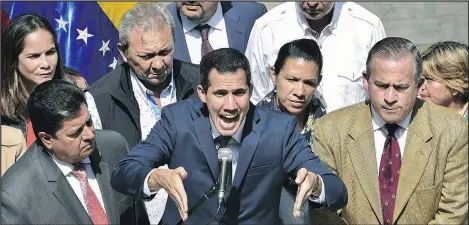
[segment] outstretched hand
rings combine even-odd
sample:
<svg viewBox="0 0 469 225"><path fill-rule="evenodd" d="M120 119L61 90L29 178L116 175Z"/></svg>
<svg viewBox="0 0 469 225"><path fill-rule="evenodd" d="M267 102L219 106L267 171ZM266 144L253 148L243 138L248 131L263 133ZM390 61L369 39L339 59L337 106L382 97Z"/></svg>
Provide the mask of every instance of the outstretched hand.
<svg viewBox="0 0 469 225"><path fill-rule="evenodd" d="M300 215L300 209L302 204L312 195L319 196L322 190L322 185L319 176L312 172L307 171L305 168L301 168L297 173L296 177L295 182L298 185L298 189L294 206L293 214L297 219Z"/></svg>
<svg viewBox="0 0 469 225"><path fill-rule="evenodd" d="M183 220L186 221L188 216L188 208L187 195L184 188L183 184L183 180L187 179L187 173L183 167L179 167L175 169L158 169L153 171L148 180L148 184L151 191L160 188L165 189L168 194L172 199L175 203Z"/></svg>

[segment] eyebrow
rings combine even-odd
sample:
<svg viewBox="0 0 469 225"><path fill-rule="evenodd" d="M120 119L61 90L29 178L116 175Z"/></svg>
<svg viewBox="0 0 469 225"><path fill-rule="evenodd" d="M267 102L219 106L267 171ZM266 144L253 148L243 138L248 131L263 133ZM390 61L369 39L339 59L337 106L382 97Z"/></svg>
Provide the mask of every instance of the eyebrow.
<svg viewBox="0 0 469 225"><path fill-rule="evenodd" d="M37 55L38 54L42 54L42 52L30 52L25 54L27 55L25 56ZM56 47L54 46L49 49L44 52L48 52L52 50L56 50Z"/></svg>
<svg viewBox="0 0 469 225"><path fill-rule="evenodd" d="M297 80L312 81L318 81L319 79L318 77L309 79L302 79L295 76L289 74L285 74L285 77L290 78L299 79Z"/></svg>
<svg viewBox="0 0 469 225"><path fill-rule="evenodd" d="M73 135L77 133L80 129L81 131L85 126L89 126L87 125L91 120L92 122L92 118L90 114L89 113L88 118L83 125L82 125L76 129L72 130L70 134L68 135Z"/></svg>
<svg viewBox="0 0 469 225"><path fill-rule="evenodd" d="M392 86L388 83L385 83L380 81L376 81L376 79L373 83L376 85L385 86ZM408 87L411 85L407 84L398 83L396 84L391 85L394 87L399 87L401 88Z"/></svg>

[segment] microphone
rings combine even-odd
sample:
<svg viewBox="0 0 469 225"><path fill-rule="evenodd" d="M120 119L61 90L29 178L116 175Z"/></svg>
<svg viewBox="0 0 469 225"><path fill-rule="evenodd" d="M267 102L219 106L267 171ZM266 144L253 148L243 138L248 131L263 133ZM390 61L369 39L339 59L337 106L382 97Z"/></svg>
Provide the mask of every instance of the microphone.
<svg viewBox="0 0 469 225"><path fill-rule="evenodd" d="M232 184L232 161L233 155L231 150L227 148L220 148L218 151L219 171L219 175L217 187L218 193L218 206L219 208L222 204L226 204L226 200L229 196Z"/></svg>

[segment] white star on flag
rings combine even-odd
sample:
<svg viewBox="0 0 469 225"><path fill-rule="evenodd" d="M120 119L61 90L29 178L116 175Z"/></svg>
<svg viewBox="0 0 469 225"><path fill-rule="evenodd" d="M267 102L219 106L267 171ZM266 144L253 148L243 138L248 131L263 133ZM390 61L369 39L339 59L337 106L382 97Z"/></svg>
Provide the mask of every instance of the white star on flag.
<svg viewBox="0 0 469 225"><path fill-rule="evenodd" d="M109 39L107 42L102 41L102 47L98 50L101 51L103 54L103 58L104 56L106 52L106 51L110 51L109 45L110 41Z"/></svg>
<svg viewBox="0 0 469 225"><path fill-rule="evenodd" d="M87 28L86 26L84 30L81 30L77 29L77 30L79 33L79 35L76 40L82 39L85 43L86 44L87 44L87 40L89 37L93 37L94 35L88 33Z"/></svg>
<svg viewBox="0 0 469 225"><path fill-rule="evenodd" d="M110 67L114 70L117 64L117 60L114 56L113 58L113 62L107 67Z"/></svg>
<svg viewBox="0 0 469 225"><path fill-rule="evenodd" d="M69 22L68 21L64 21L61 15L60 18L61 19L56 19L54 20L58 22L59 29L58 27L59 30L62 29L66 32L67 32L66 26Z"/></svg>

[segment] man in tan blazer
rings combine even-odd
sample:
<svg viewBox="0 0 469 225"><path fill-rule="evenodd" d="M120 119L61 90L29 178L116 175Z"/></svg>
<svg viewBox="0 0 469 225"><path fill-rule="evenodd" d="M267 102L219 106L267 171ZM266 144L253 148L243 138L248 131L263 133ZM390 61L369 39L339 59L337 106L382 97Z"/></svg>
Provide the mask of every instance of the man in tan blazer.
<svg viewBox="0 0 469 225"><path fill-rule="evenodd" d="M26 150L26 141L24 136L20 130L9 126L2 125L1 128L1 175L3 176L6 170L22 156Z"/></svg>
<svg viewBox="0 0 469 225"><path fill-rule="evenodd" d="M368 101L347 107L324 116L316 123L314 151L330 168L334 170L345 183L349 193L348 205L340 212L341 217L351 224L461 224L468 218L468 125L464 118L442 107L423 102L417 98L418 87L423 82L420 78L421 66L420 54L415 46L408 40L401 38L386 38L379 42L370 50L367 62L364 85L370 97Z"/></svg>

